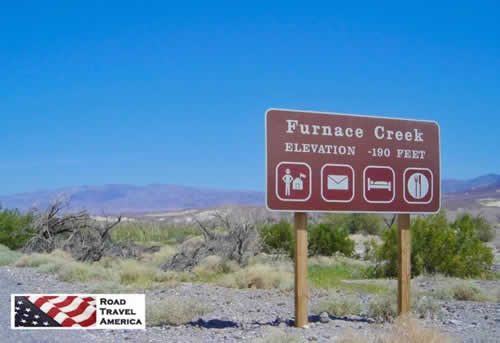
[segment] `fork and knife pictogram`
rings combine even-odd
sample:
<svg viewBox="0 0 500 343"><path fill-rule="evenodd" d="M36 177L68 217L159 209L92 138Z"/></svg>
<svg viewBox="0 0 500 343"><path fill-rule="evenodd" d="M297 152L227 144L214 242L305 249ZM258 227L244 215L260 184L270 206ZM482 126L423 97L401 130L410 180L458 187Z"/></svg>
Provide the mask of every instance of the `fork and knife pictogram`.
<svg viewBox="0 0 500 343"><path fill-rule="evenodd" d="M417 199L422 197L422 175L420 174L418 174L414 176L415 193Z"/></svg>

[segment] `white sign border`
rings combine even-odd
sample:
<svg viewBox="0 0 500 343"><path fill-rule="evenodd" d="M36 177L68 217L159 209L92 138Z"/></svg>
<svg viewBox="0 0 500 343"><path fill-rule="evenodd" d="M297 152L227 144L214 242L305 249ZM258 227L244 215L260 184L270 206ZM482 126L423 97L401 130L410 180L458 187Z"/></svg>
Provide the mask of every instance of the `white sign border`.
<svg viewBox="0 0 500 343"><path fill-rule="evenodd" d="M264 146L265 164L265 206L268 211L275 212L292 212L331 213L367 213L390 214L436 214L441 211L442 203L442 196L439 196L439 205L436 211L388 211L384 210L378 211L357 211L353 210L349 211L331 210L315 210L309 209L293 210L271 209L268 203L268 187L267 183L268 177L267 140L267 117L270 111L283 111L299 113L314 114L322 114L336 116L340 115L345 116L352 116L365 118L388 119L393 119L407 121L412 121L428 123L432 123L436 125L438 129L439 161L439 170L441 175L442 169L441 144L440 126L438 122L433 120L425 120L404 118L372 115L367 115L333 112L329 112L309 110L303 110L269 107L264 114L264 126L265 130L264 135L265 142ZM442 195L442 187L441 176L439 181L439 193Z"/></svg>

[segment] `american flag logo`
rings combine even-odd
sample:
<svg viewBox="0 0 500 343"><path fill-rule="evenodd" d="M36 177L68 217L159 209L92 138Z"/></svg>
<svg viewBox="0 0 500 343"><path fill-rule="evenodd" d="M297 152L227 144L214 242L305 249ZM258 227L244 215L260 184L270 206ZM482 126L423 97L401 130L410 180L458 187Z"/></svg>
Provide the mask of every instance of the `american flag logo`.
<svg viewBox="0 0 500 343"><path fill-rule="evenodd" d="M55 328L59 327L70 328L89 328L96 325L96 301L94 297L67 296L47 295L27 295L25 296L15 296L13 305L14 309L14 327L47 328Z"/></svg>

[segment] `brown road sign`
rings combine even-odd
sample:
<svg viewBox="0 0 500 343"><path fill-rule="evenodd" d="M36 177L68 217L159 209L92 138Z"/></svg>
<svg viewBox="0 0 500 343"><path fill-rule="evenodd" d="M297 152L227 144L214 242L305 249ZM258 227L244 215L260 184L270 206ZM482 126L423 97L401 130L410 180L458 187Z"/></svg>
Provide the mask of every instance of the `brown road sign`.
<svg viewBox="0 0 500 343"><path fill-rule="evenodd" d="M377 212L398 213L434 213L440 210L440 156L439 125L435 122L330 113L308 112L291 110L271 109L266 112L266 170L267 174L266 203L269 210L296 211Z"/></svg>

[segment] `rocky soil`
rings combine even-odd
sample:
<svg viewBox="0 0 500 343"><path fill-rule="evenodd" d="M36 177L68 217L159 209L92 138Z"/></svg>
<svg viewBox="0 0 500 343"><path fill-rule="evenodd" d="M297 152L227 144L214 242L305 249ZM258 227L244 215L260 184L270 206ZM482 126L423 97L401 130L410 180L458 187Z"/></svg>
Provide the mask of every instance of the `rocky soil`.
<svg viewBox="0 0 500 343"><path fill-rule="evenodd" d="M11 293L56 293L89 292L92 286L64 283L56 280L54 276L37 273L33 269L23 268L0 267L0 289L2 301L0 315L0 335L5 342L76 342L127 342L220 342L261 341L265 338L273 335L286 334L301 338L306 341L333 342L346 334L347 330L352 330L366 336L368 342L390 324L374 323L372 319L365 316L329 317L312 314L310 328L300 329L293 327L294 293L287 293L276 290L242 290L222 288L209 285L184 283L172 288L147 291L146 296L151 303L168 296L175 296L181 299L194 299L206 305L211 309L198 320L182 326L176 327L169 326L150 328L146 330L122 330L106 331L96 330L55 332L33 335L33 331L10 331L9 304ZM500 303L482 303L459 301L438 301L441 307L443 315L438 319L420 319L424 326L437 327L464 342L500 342ZM323 297L328 295L341 296L345 294L337 291L312 290L310 302L311 307ZM428 290L442 286L438 280L424 280L415 282L415 290ZM500 289L500 281L482 281L481 286L492 289ZM367 303L372 295L361 295L360 302Z"/></svg>

